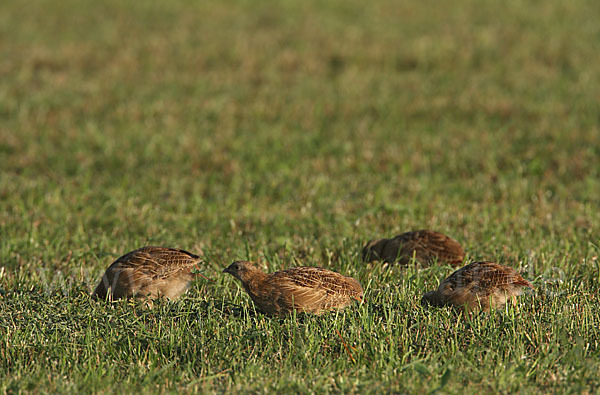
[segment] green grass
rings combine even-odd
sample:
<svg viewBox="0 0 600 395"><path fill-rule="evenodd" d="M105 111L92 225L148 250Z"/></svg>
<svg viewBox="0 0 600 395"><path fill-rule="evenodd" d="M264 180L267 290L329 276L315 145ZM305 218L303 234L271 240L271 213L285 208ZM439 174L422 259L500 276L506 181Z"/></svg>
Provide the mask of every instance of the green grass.
<svg viewBox="0 0 600 395"><path fill-rule="evenodd" d="M600 7L597 1L352 1L168 1L0 1L0 326L0 392L190 391L409 392L596 392L600 386L600 263L600 23ZM446 266L384 270L365 266L358 259L364 241L420 228L438 229L462 242L472 259L490 259L515 267L536 285L536 291L520 299L519 305L466 320L449 309L422 309L419 297L452 271ZM273 318L257 313L237 282L220 273L232 260L265 258L270 271L302 264L323 266L357 277L366 288L366 303L334 315ZM146 244L180 247L207 255L206 274L215 281L199 280L182 299L147 310L123 301L112 306L90 301L88 294L106 267L119 255Z"/></svg>

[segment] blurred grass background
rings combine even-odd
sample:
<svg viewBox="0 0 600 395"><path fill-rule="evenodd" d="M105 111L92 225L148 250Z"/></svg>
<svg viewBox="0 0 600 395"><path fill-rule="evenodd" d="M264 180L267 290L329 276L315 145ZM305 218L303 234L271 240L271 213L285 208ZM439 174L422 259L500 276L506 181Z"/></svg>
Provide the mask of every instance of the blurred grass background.
<svg viewBox="0 0 600 395"><path fill-rule="evenodd" d="M450 391L491 389L501 391L518 388L597 388L598 340L591 329L600 319L592 303L597 303L600 206L600 3L582 0L480 2L388 1L168 1L6 1L0 3L0 260L4 288L0 353L5 389L135 390L180 389L219 391L309 390L320 391L433 391L444 376ZM132 310L124 304L118 312L89 303L85 296L111 260L146 243L173 246L206 253L209 273L218 283L194 288L175 308L187 317L204 317L176 330L196 349L205 343L185 329L206 330L202 321L225 337L227 330L246 331L248 326L275 338L266 344L278 348L277 334L288 334L292 324L259 316L213 317L215 303L233 298L247 309L250 301L219 271L234 259L266 257L270 271L299 264L324 266L356 276L373 287L372 304L360 313L374 322L381 318L374 305L401 302L389 322L398 323L415 314L414 323L456 319L447 312L422 312L418 306L419 293L435 286L450 268L372 272L357 261L361 246L367 239L423 228L439 229L460 241L473 259L491 259L520 268L544 293L550 282L556 299L539 319L561 312L564 325L575 325L583 357L546 363L550 370L542 374L540 359L517 361L508 353L492 363L478 359L477 352L491 352L494 343L476 346L473 355L459 356L453 348L421 349L419 359L405 349L370 372L367 364L332 366L327 358L286 365L263 356L255 361L258 373L242 365L211 367L210 359L244 352L217 347L201 361L190 360L157 371L151 364L135 369L125 363L135 347L151 347L132 335L128 343L99 346L88 360L77 353L79 347L95 347L92 339L116 328L102 326L102 314L128 318ZM46 346L18 354L12 341L42 333L36 326L20 326L16 317L26 311L46 330L56 334L56 325L45 321L63 309L70 312L61 325L72 329L83 318L100 326L87 327L89 338L41 340ZM173 316L167 306L144 321L144 331L165 331ZM337 320L309 319L306 341L319 343L321 327L345 327ZM522 343L536 321L517 316L511 345ZM443 354L456 359L458 377L431 363ZM557 329L557 353L579 343ZM328 377L355 377L357 386L332 385ZM522 369L505 379L494 370L506 364ZM349 336L376 348L381 340L352 332ZM444 342L434 323L422 335ZM158 350L153 363L163 366L170 356ZM550 340L539 357L553 359ZM555 323L546 320L539 331L553 331ZM575 361L587 359L591 365L577 371ZM54 365L52 355L66 355L64 364ZM289 381L269 378L273 369ZM489 339L502 338L490 325ZM167 343L175 348L181 340L174 336ZM422 362L419 374L408 368ZM69 358L83 368L74 370Z"/></svg>

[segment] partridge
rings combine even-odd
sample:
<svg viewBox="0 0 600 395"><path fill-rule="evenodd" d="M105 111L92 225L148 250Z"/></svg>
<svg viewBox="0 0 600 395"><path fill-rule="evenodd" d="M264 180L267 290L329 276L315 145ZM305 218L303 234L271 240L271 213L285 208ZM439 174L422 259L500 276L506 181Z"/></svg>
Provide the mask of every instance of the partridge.
<svg viewBox="0 0 600 395"><path fill-rule="evenodd" d="M407 265L414 255L416 259L423 264L429 265L435 262L443 263L447 263L453 266L459 266L463 261L465 252L457 241L441 233L429 230L420 230L403 233L393 238L373 240L369 241L365 246L362 253L363 261L368 262L379 260L389 264L392 264L397 262L403 265Z"/></svg>
<svg viewBox="0 0 600 395"><path fill-rule="evenodd" d="M524 288L533 288L532 284L526 280L516 271L512 268L491 262L475 262L461 268L453 273L441 283L436 291L425 293L421 302L426 305L441 306L448 305L465 308L466 311L479 310L488 311L492 308L499 309L509 300L516 304L516 297L524 292Z"/></svg>
<svg viewBox="0 0 600 395"><path fill-rule="evenodd" d="M146 246L123 255L110 265L92 294L92 297L100 299L116 299L132 297L140 299L149 299L163 296L169 299L176 298L186 291L190 282L195 276L201 274L192 272L202 261L200 257L184 250L152 246Z"/></svg>
<svg viewBox="0 0 600 395"><path fill-rule="evenodd" d="M294 311L316 314L318 315L331 310L345 308L355 300L362 301L363 297L363 290L361 285L357 280L326 269L315 267L298 267L267 274L254 263L245 261L235 261L223 271L232 275L238 279L257 307L266 314L281 315L289 314Z"/></svg>

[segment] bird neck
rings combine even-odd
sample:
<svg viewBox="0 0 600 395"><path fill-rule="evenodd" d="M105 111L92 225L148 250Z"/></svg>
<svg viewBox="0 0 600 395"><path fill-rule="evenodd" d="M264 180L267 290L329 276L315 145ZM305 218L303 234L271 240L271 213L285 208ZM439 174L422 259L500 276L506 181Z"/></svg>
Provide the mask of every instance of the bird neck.
<svg viewBox="0 0 600 395"><path fill-rule="evenodd" d="M243 278L241 282L245 289L249 293L255 293L261 288L263 283L266 279L268 275L260 270L256 270L251 273Z"/></svg>

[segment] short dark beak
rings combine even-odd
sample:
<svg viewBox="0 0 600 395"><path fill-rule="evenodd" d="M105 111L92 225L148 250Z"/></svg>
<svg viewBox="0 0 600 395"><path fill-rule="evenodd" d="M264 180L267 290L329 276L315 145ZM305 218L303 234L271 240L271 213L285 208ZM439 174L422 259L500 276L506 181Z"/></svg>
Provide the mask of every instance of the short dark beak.
<svg viewBox="0 0 600 395"><path fill-rule="evenodd" d="M229 266L223 270L223 273L227 273L231 274L230 266Z"/></svg>

